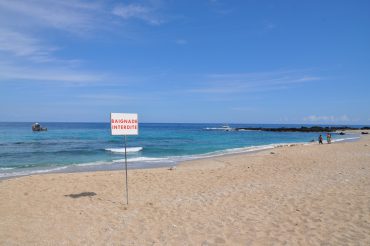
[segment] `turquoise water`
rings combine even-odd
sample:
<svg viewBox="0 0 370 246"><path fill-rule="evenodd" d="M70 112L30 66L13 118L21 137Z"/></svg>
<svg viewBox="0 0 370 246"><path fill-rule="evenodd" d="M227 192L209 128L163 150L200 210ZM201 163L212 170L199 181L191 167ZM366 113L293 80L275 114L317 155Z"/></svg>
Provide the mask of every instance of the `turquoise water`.
<svg viewBox="0 0 370 246"><path fill-rule="evenodd" d="M0 123L0 177L7 177L54 171L106 170L115 169L120 169L124 160L124 138L120 136L111 136L109 123L45 123L41 125L49 129L45 132L32 132L31 127L32 123ZM128 155L129 168L138 168L174 165L180 161L229 153L236 153L274 147L275 144L288 143L309 142L317 139L319 133L286 133L255 131L237 131L205 130L209 128L219 128L221 124L140 124L139 135L127 137ZM241 125L231 124L230 127L279 127L283 125ZM344 137L333 134L333 139L341 139ZM344 138L353 138L353 136L345 134ZM290 127L295 125L284 125Z"/></svg>

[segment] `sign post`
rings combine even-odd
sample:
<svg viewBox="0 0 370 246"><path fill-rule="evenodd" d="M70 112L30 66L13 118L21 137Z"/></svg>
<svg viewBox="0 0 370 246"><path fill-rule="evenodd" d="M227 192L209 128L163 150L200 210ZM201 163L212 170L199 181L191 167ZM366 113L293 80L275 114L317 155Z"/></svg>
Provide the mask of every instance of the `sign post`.
<svg viewBox="0 0 370 246"><path fill-rule="evenodd" d="M128 187L127 156L127 135L138 135L138 128L139 130L138 121L138 116L135 112L135 114L129 113L111 113L111 135L123 135L124 137L125 155L125 160L126 182L126 200L128 205Z"/></svg>

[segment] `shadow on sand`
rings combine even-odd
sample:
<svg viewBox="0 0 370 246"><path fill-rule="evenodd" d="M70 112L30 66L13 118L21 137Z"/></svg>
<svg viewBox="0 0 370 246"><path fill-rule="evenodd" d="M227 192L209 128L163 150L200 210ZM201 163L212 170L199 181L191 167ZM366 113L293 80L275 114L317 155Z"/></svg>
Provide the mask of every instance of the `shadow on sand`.
<svg viewBox="0 0 370 246"><path fill-rule="evenodd" d="M91 197L97 195L95 192L81 192L83 193L73 194L63 195L66 197L70 197L76 199L76 198L85 197Z"/></svg>

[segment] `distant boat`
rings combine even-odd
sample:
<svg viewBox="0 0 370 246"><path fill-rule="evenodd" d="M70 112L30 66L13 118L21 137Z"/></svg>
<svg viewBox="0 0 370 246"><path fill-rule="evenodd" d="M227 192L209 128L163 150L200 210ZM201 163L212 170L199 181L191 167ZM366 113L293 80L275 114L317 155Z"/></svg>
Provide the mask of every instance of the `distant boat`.
<svg viewBox="0 0 370 246"><path fill-rule="evenodd" d="M35 132L42 131L47 131L47 128L40 127L42 126L38 123L34 123L32 126L32 131L37 131Z"/></svg>

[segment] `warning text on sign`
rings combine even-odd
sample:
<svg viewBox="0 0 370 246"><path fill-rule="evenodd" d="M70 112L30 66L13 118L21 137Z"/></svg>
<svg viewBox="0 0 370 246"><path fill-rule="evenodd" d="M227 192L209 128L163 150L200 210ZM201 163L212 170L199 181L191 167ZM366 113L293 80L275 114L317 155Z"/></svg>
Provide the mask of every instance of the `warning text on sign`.
<svg viewBox="0 0 370 246"><path fill-rule="evenodd" d="M138 118L137 114L127 113L111 113L111 134L114 135L138 135Z"/></svg>

